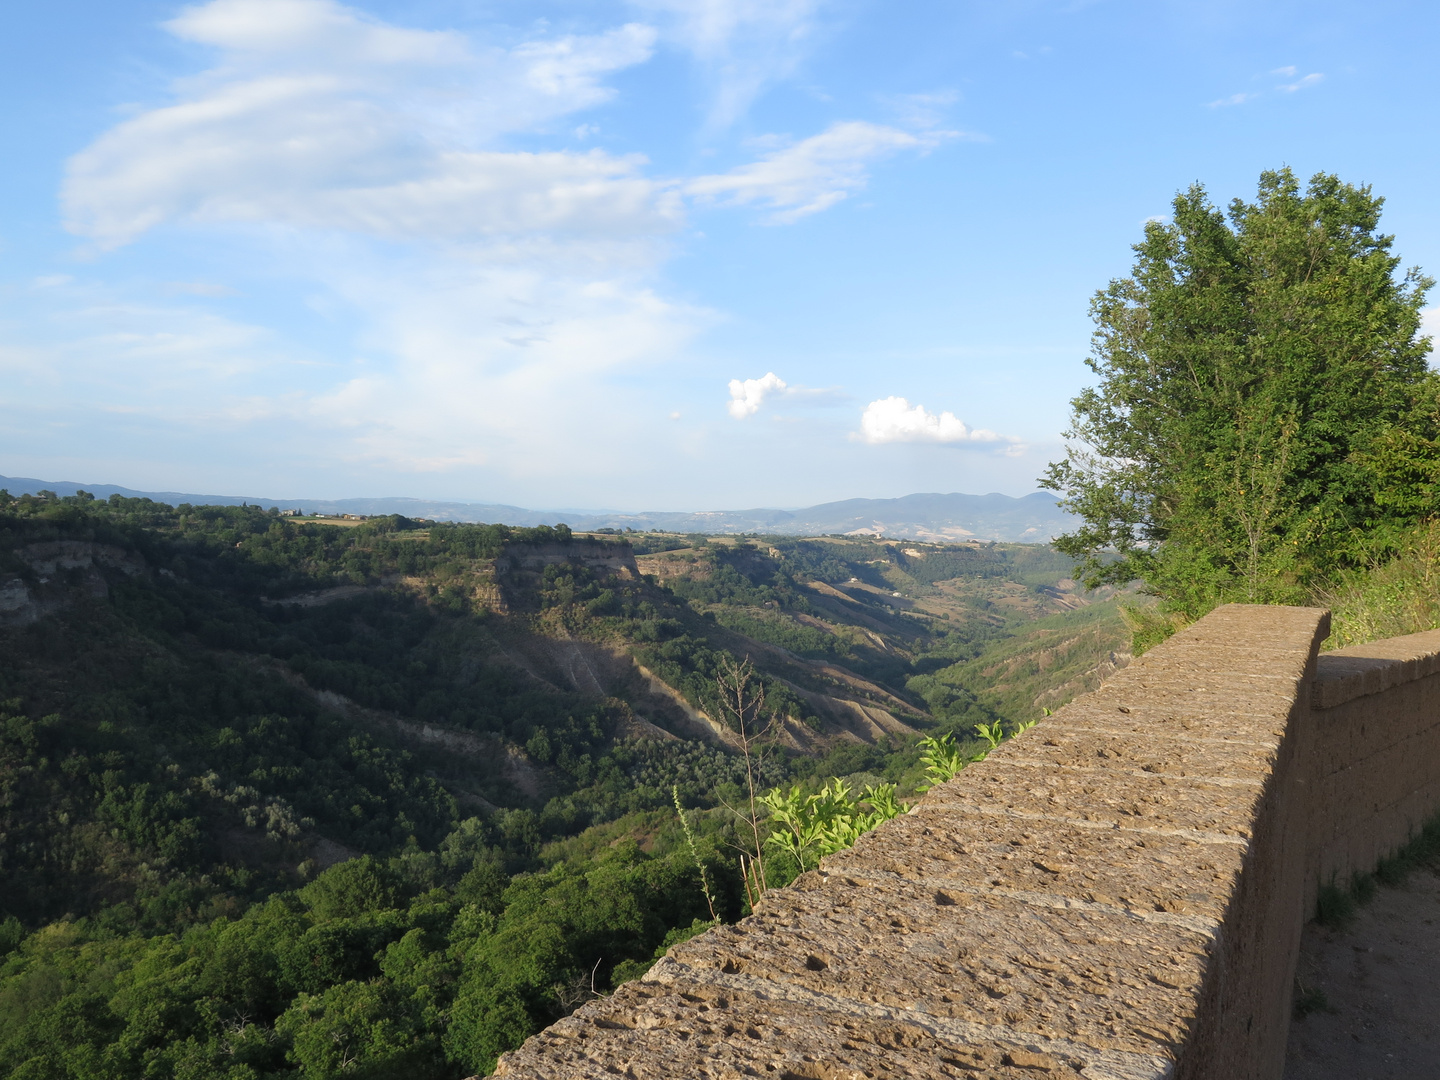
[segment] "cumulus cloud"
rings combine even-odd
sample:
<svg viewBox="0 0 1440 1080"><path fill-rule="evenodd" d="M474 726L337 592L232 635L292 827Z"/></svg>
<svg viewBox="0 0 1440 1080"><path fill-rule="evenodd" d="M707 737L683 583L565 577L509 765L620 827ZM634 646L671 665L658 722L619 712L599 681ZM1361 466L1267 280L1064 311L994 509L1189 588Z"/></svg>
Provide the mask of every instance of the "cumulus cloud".
<svg viewBox="0 0 1440 1080"><path fill-rule="evenodd" d="M868 183L867 165L903 150L927 151L956 133L932 131L917 133L861 121L847 121L834 124L824 132L766 154L758 160L725 173L695 178L685 184L686 193L698 198L727 205L761 205L773 209L769 221L785 225L834 205Z"/></svg>
<svg viewBox="0 0 1440 1080"><path fill-rule="evenodd" d="M871 444L898 442L967 443L1014 443L989 430L970 428L950 411L933 414L919 404L912 406L905 397L893 396L871 402L862 413L860 439Z"/></svg>
<svg viewBox="0 0 1440 1080"><path fill-rule="evenodd" d="M729 390L731 397L728 407L729 414L737 420L743 420L759 411L766 397L778 392L783 392L788 389L786 382L772 372L768 372L760 379L732 379L729 383Z"/></svg>
<svg viewBox="0 0 1440 1080"><path fill-rule="evenodd" d="M713 89L707 125L715 129L727 127L740 117L768 86L793 74L805 56L817 28L824 0L631 0L637 7L662 19L666 37L691 53L708 73Z"/></svg>

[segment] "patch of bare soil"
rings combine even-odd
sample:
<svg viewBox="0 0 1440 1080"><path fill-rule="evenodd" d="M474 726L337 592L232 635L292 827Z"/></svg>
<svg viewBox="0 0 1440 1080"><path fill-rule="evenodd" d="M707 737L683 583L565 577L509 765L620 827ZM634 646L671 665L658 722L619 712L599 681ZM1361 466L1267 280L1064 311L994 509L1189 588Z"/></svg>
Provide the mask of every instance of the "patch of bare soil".
<svg viewBox="0 0 1440 1080"><path fill-rule="evenodd" d="M1417 870L1399 887L1380 889L1343 930L1328 929L1312 922L1305 928L1298 972L1299 985L1315 997L1324 994L1324 1005L1291 1023L1284 1080L1433 1080L1440 1077L1440 877L1428 870Z"/></svg>

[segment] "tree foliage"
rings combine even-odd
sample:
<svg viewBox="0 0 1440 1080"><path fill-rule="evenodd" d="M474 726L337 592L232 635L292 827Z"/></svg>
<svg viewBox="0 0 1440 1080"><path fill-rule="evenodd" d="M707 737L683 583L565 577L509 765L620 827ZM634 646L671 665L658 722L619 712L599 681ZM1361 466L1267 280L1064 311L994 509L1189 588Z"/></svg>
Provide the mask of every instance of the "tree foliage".
<svg viewBox="0 0 1440 1080"><path fill-rule="evenodd" d="M1110 282L1093 300L1093 355L1087 362L1100 381L1076 397L1067 460L1051 465L1042 483L1066 494L1066 504L1084 523L1055 546L1079 559L1090 583L1139 578L1175 612L1193 619L1220 601L1302 602L1332 574L1373 557L1403 527L1432 511L1436 482L1437 382L1426 366L1430 340L1420 335L1420 312L1431 281L1413 269L1402 273L1389 236L1378 231L1382 201L1369 190L1320 173L1303 189L1287 168L1262 174L1254 203L1236 199L1223 214L1198 184L1175 198L1171 221L1148 223L1130 277Z"/></svg>

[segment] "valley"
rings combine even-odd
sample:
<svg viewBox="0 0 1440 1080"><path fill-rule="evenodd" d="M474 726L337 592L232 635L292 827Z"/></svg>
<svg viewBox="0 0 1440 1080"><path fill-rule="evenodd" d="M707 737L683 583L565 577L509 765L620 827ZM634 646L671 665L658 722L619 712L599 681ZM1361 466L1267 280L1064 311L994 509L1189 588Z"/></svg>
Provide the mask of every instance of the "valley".
<svg viewBox="0 0 1440 1080"><path fill-rule="evenodd" d="M697 866L714 886L715 915L729 921L748 911L738 872L747 765L740 735L717 696L717 676L748 659L765 729L751 762L759 790L843 778L854 790L884 780L909 797L921 780L920 736L952 733L965 746L981 723L1013 729L1089 688L1128 659L1118 594L1077 588L1069 560L1047 547L998 543L941 544L860 536L720 536L463 525L387 517L322 524L259 509L25 495L0 508L1 859L6 887L0 921L0 1065L15 1075L78 1076L96 1060L115 1061L115 1075L327 1076L337 1038L376 1076L469 1074L585 999L639 973L670 943L710 923ZM777 884L799 871L772 859Z"/></svg>

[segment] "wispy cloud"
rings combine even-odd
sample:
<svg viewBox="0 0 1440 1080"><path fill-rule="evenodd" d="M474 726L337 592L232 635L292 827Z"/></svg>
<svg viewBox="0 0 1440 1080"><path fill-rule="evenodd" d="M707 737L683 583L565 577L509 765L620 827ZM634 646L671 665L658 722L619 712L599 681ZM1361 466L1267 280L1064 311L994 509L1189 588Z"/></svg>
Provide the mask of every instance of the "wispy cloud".
<svg viewBox="0 0 1440 1080"><path fill-rule="evenodd" d="M1258 97L1259 95L1255 93L1238 93L1207 103L1207 107L1216 108L1241 105Z"/></svg>
<svg viewBox="0 0 1440 1080"><path fill-rule="evenodd" d="M238 290L230 286L211 282L171 282L165 287L169 292L187 294L204 297L218 298L238 295Z"/></svg>
<svg viewBox="0 0 1440 1080"><path fill-rule="evenodd" d="M648 59L656 34L635 24L592 36L523 43L512 49L474 52L459 34L389 27L329 0L219 0L187 11L166 26L176 36L220 49L219 64L198 77L177 83L174 103L140 113L116 126L70 160L62 193L68 228L104 247L116 247L165 222L277 222L305 228L340 229L393 238L489 236L548 231L635 235L667 231L678 212L673 195L640 175L643 158L592 152L506 153L485 146L501 135L603 103L613 95L600 77Z"/></svg>
<svg viewBox="0 0 1440 1080"><path fill-rule="evenodd" d="M794 74L810 49L826 0L631 0L637 8L659 18L664 37L690 52L705 71L712 85L707 127L717 131L731 126L769 86Z"/></svg>
<svg viewBox="0 0 1440 1080"><path fill-rule="evenodd" d="M911 129L931 129L939 127L945 120L948 111L960 98L959 92L948 89L927 92L888 96L882 99L892 110L898 123L903 127Z"/></svg>
<svg viewBox="0 0 1440 1080"><path fill-rule="evenodd" d="M1323 73L1310 73L1292 83L1277 86L1276 89L1282 92L1291 93L1316 85L1324 79Z"/></svg>
<svg viewBox="0 0 1440 1080"><path fill-rule="evenodd" d="M1233 94L1206 103L1208 108L1218 108L1239 106L1263 97L1264 93L1260 91L1246 91ZM1323 73L1310 73L1292 82L1276 85L1273 90L1283 93L1292 93L1316 85L1324 79ZM1294 77L1299 69L1294 65L1287 65L1269 70L1268 76ZM1254 80L1260 80L1266 76L1257 74Z"/></svg>
<svg viewBox="0 0 1440 1080"><path fill-rule="evenodd" d="M684 192L700 199L733 206L760 205L773 210L768 219L773 224L788 224L832 206L868 184L868 165L903 150L926 152L958 133L939 131L912 132L861 121L838 122L822 133L772 151L755 162L737 167L726 173L695 178L685 183Z"/></svg>
<svg viewBox="0 0 1440 1080"><path fill-rule="evenodd" d="M165 27L175 38L211 50L206 70L174 82L166 100L130 112L69 160L61 195L68 228L100 252L197 232L224 255L165 287L174 303L138 302L122 289L84 296L66 279L43 291L56 335L4 353L36 395L5 398L9 407L43 409L58 384L93 387L91 403L66 397L68 414L122 408L176 432L203 430L234 448L260 441L283 457L387 474L503 467L512 484L540 475L610 475L615 462L583 452L598 417L630 416L639 408L636 376L680 358L715 314L664 295L659 276L689 203L761 208L778 224L822 211L864 187L877 163L900 153L923 153L956 134L925 127L946 103L937 96L912 101L911 128L845 120L798 141L770 143L752 162L697 178L657 176L643 156L575 145L600 133L586 112L615 99L614 75L650 59L660 41L656 29L635 22L588 34L538 36L499 49L453 31L408 30L331 0L214 0L186 9ZM282 267L311 310L322 311L337 339L321 356L288 342L284 333L208 310L235 290L218 267ZM761 24L804 37L818 3L782 5L789 23L742 4L697 4L694 46L723 58ZM731 390L731 415L752 416L772 395L814 405L835 395L794 386L769 373ZM538 138L569 149L514 149L515 138ZM615 453L653 435L617 433ZM663 416L671 401L643 405Z"/></svg>
<svg viewBox="0 0 1440 1080"><path fill-rule="evenodd" d="M399 470L470 468L501 458L537 470L574 451L565 433L588 430L595 414L624 412L624 392L608 382L615 373L639 371L676 355L711 316L657 295L651 280L684 213L676 182L647 176L644 158L595 150L507 150L507 135L533 132L614 98L606 77L649 59L657 32L634 23L597 33L526 40L505 49L478 46L463 34L399 28L329 0L216 0L187 10L166 26L175 36L216 50L209 69L173 84L172 100L125 118L70 160L62 196L70 229L103 250L129 244L160 228L204 229L238 259L279 264L353 331L355 360L336 360L302 378L218 384L194 363L208 354L228 357L265 343L250 329L154 309L113 316L108 334L41 350L62 370L90 364L105 351L118 378L152 387L137 406L175 416L259 425L305 420L288 445L328 432L330 459ZM190 293L218 297L224 282L208 283Z"/></svg>

